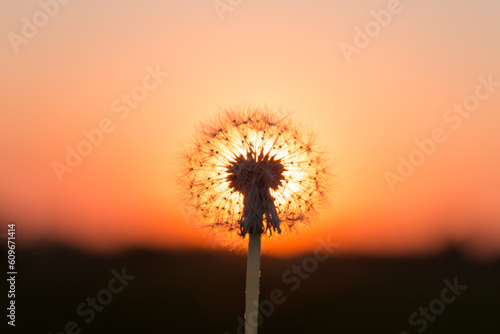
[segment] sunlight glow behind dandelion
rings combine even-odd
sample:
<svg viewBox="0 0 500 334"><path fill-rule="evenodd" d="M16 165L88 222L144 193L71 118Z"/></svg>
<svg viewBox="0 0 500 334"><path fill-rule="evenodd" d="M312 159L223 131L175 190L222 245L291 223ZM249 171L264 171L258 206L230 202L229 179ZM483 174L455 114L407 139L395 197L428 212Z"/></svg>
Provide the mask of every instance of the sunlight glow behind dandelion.
<svg viewBox="0 0 500 334"><path fill-rule="evenodd" d="M185 154L186 165L184 182L189 191L186 203L190 212L202 226L211 228L214 232L234 236L244 236L248 233L264 234L271 236L273 232L291 231L299 223L307 222L315 215L325 199L326 179L325 161L323 153L315 147L314 136L309 132L301 132L292 121L291 116L273 112L265 107L248 106L227 109L213 122L202 124L197 129L193 144Z"/></svg>

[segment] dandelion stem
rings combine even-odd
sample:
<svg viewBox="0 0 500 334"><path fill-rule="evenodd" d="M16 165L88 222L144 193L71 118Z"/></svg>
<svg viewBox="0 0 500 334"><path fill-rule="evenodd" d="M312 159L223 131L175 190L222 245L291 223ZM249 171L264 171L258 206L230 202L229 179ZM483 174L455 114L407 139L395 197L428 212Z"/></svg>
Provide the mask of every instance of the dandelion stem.
<svg viewBox="0 0 500 334"><path fill-rule="evenodd" d="M258 315L259 293L260 269L261 236L259 233L249 233L249 240L247 264L246 291L245 325L245 334L257 334L258 328Z"/></svg>

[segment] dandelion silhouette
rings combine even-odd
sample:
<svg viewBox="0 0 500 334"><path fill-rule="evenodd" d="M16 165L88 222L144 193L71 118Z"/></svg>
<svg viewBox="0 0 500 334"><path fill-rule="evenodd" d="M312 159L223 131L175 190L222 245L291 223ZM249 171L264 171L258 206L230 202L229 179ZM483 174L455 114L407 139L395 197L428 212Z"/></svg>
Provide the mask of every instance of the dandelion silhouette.
<svg viewBox="0 0 500 334"><path fill-rule="evenodd" d="M248 250L245 333L257 333L258 299L260 267L260 256L261 234L272 236L273 232L289 231L299 223L307 222L317 213L316 208L323 203L326 184L325 162L322 152L317 149L314 143L314 138L310 132L301 132L295 125L290 116L273 112L265 107L254 107L250 105L243 107L237 107L226 110L213 122L201 125L197 130L192 146L186 153L187 170L184 180L190 192L185 202L202 226L209 227L217 234L225 236L237 236L249 239Z"/></svg>

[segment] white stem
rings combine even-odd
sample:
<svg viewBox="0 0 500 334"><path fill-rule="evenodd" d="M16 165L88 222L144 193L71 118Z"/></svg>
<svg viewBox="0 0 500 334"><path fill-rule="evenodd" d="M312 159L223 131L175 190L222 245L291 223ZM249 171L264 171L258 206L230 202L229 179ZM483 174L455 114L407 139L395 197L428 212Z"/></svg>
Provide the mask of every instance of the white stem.
<svg viewBox="0 0 500 334"><path fill-rule="evenodd" d="M259 293L260 269L261 236L260 234L249 233L249 240L247 264L246 289L245 327L245 334L257 334L258 328L258 315Z"/></svg>

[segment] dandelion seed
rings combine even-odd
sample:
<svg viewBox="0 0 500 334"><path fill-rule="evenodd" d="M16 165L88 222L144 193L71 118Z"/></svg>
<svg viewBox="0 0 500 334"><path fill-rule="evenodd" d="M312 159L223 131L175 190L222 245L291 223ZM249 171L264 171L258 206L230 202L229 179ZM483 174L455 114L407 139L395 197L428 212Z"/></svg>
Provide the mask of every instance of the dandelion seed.
<svg viewBox="0 0 500 334"><path fill-rule="evenodd" d="M248 322L249 317L255 317L258 311L258 296L260 273L260 247L262 234L269 236L293 229L298 224L308 222L323 202L326 185L325 160L321 151L317 150L310 132L301 132L295 125L290 116L272 112L266 108L248 106L226 109L214 122L201 125L197 130L192 148L187 151L185 157L187 164L184 180L190 189L189 196L186 200L186 207L190 208L196 220L216 233L225 236L248 237L247 287L246 294L246 322L245 333L257 333L257 328L253 328Z"/></svg>
<svg viewBox="0 0 500 334"><path fill-rule="evenodd" d="M204 124L198 128L192 149L187 150L186 157L189 166L185 175L185 180L191 187L192 192L200 196L186 198L187 207L202 206L208 214L206 219L197 221L227 239L229 231L244 237L248 234L263 234L270 235L295 228L297 224L308 222L312 217L305 207L301 195L308 194L313 207L318 207L324 200L323 192L326 186L325 162L322 153L317 150L309 132L301 133L295 126L290 116L274 113L267 109L249 107L245 109L239 108L226 109L224 113L211 124ZM214 210L217 206L232 209L224 212ZM226 135L219 136L220 132Z"/></svg>

